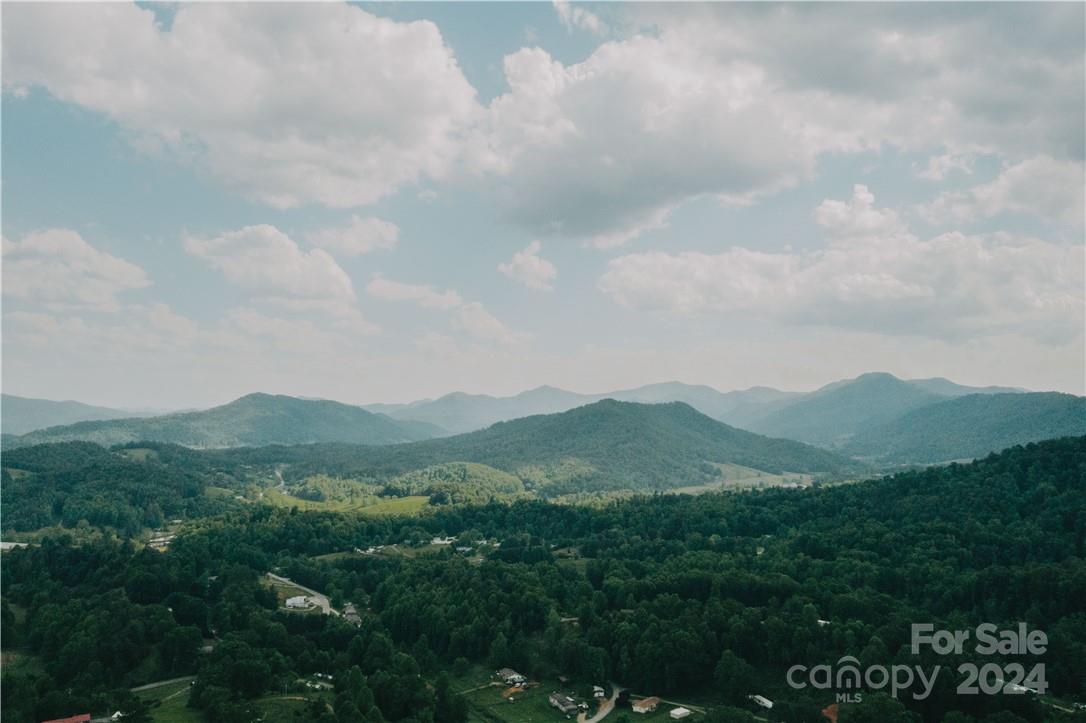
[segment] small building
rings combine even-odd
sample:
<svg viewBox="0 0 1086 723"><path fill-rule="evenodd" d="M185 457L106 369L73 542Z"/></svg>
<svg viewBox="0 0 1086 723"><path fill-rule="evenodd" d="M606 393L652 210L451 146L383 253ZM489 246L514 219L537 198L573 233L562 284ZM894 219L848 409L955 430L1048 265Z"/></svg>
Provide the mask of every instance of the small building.
<svg viewBox="0 0 1086 723"><path fill-rule="evenodd" d="M504 668L496 672L499 678L506 683L512 685L522 683L526 681L525 677L514 670L510 668Z"/></svg>
<svg viewBox="0 0 1086 723"><path fill-rule="evenodd" d="M654 712L660 703L659 697L654 696L635 700L631 704L631 708L634 713L647 713Z"/></svg>
<svg viewBox="0 0 1086 723"><path fill-rule="evenodd" d="M747 698L752 701L759 706L768 710L773 708L774 703L770 700L760 695L751 695Z"/></svg>
<svg viewBox="0 0 1086 723"><path fill-rule="evenodd" d="M603 699L606 695L605 690L602 686L594 685L593 688L593 697L599 699Z"/></svg>
<svg viewBox="0 0 1086 723"><path fill-rule="evenodd" d="M579 709L578 704L573 699L566 695L556 692L552 692L548 699L550 704L561 712L566 715L571 715L577 713Z"/></svg>
<svg viewBox="0 0 1086 723"><path fill-rule="evenodd" d="M309 605L307 596L297 596L286 599L285 606L290 609L306 609Z"/></svg>
<svg viewBox="0 0 1086 723"><path fill-rule="evenodd" d="M433 545L451 545L456 539L455 535L448 537L436 537L432 538L431 543Z"/></svg>
<svg viewBox="0 0 1086 723"><path fill-rule="evenodd" d="M684 707L679 706L671 710L669 714L670 718L676 720L680 720L687 717L691 715L692 711Z"/></svg>

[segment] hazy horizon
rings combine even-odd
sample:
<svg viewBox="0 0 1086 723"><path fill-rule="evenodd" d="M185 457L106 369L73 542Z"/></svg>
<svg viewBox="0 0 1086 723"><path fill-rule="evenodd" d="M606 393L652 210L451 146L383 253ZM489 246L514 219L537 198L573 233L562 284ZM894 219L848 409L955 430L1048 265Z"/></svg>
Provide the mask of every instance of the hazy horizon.
<svg viewBox="0 0 1086 723"><path fill-rule="evenodd" d="M676 379L728 390L760 385L801 391L877 369L905 378L945 377L960 383L1086 393L1084 322L1084 5L586 4L504 4L4 4L3 9L3 388L24 396L124 407L204 408L255 390L360 403L403 402L459 391L505 396L544 384L585 393Z"/></svg>
<svg viewBox="0 0 1086 723"><path fill-rule="evenodd" d="M263 394L332 401L359 406L382 404L392 405L431 401L455 393L503 398L511 397L543 388L549 388L589 396L619 392L651 386L676 383L688 386L707 386L721 393L750 390L756 388L767 388L785 392L809 393L835 382L849 380L857 377L841 377L829 380L810 388L792 388L761 384L727 388L701 382L690 382L677 379L665 379L627 386L596 389L578 389L544 383L506 393L452 389L433 396L383 400L357 400L333 396L317 396L290 393L271 389L251 389L208 404L173 407L151 405L133 406L113 403L106 401L89 401L85 399L37 397L4 389L2 393L14 396L58 402L76 402L109 408L132 411L167 413L209 408L226 404L252 394ZM971 384L937 375L930 377L905 377L893 375L905 381L918 381L936 378L947 379L954 383L977 388L994 386L1015 388L1030 392L1063 392L1056 389L1035 389L1012 384ZM879 369L856 375L886 373Z"/></svg>

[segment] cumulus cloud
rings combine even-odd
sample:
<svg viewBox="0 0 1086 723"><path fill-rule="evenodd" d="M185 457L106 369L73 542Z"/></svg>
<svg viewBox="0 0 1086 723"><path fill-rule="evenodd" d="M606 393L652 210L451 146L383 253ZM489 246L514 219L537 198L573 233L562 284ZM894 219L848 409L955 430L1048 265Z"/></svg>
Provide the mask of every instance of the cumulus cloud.
<svg viewBox="0 0 1086 723"><path fill-rule="evenodd" d="M1009 212L1027 214L1080 227L1084 226L1084 197L1086 193L1086 182L1083 163L1068 161L1059 161L1047 156L1038 156L1006 168L993 180L964 191L945 192L919 210L925 217L934 222L969 222Z"/></svg>
<svg viewBox="0 0 1086 723"><path fill-rule="evenodd" d="M798 324L959 340L1011 332L1053 343L1080 335L1083 327L1084 255L1082 245L1061 245L1030 238L949 232L924 241L907 231L894 213L872 207L874 198L864 186L857 186L849 202L824 202L814 214L830 238L826 249L802 253L766 253L735 246L722 253L639 253L613 258L601 279L600 288L623 306L682 314L745 314Z"/></svg>
<svg viewBox="0 0 1086 723"><path fill-rule="evenodd" d="M89 244L75 231L67 229L50 229L28 234L18 241L3 240L3 294L9 298L39 302L49 307L79 307L114 312L120 308L119 293L148 287L150 282L143 269L130 262L96 249Z"/></svg>
<svg viewBox="0 0 1086 723"><path fill-rule="evenodd" d="M350 256L362 255L373 251L393 248L398 244L400 228L395 224L375 217L362 217L353 214L347 226L320 229L307 234L306 239L314 245Z"/></svg>
<svg viewBox="0 0 1086 723"><path fill-rule="evenodd" d="M233 283L251 293L255 299L271 302L297 311L318 310L344 314L357 313L353 306L355 294L350 277L327 252L321 249L303 250L289 237L272 225L255 225L209 238L190 237L185 240L185 248L191 254L207 262Z"/></svg>
<svg viewBox="0 0 1086 723"><path fill-rule="evenodd" d="M507 344L515 343L527 339L526 335L512 331L503 323L491 314L480 302L468 302L457 308L451 322L454 329L462 330L477 340Z"/></svg>
<svg viewBox="0 0 1086 723"><path fill-rule="evenodd" d="M535 239L524 249L515 253L509 262L504 262L498 265L498 271L515 280L531 288L542 290L553 290L552 283L557 274L557 270L553 264L540 256L541 242Z"/></svg>
<svg viewBox="0 0 1086 723"><path fill-rule="evenodd" d="M749 63L715 59L670 38L640 37L604 44L582 63L565 67L540 48L524 49L505 57L504 68L510 91L491 102L483 144L475 149L477 165L501 177L501 198L512 219L541 234L558 234L598 246L615 246L664 223L669 212L682 202L705 195L740 204L791 183L811 171L819 147L808 142L800 125L790 121L772 91L772 84L761 69Z"/></svg>
<svg viewBox="0 0 1086 723"><path fill-rule="evenodd" d="M439 291L429 285L411 284L393 281L377 275L367 284L367 293L375 298L398 302L411 302L423 308L432 309L448 312L451 328L464 332L479 341L509 344L524 340L528 336L513 331L488 311L480 302L467 302L454 290Z"/></svg>
<svg viewBox="0 0 1086 723"><path fill-rule="evenodd" d="M463 305L463 300L457 292L451 290L439 291L428 285L417 285L398 282L387 279L378 275L370 281L367 287L367 293L376 298L391 301L407 301L414 302L425 308L445 310L453 309Z"/></svg>
<svg viewBox="0 0 1086 723"><path fill-rule="evenodd" d="M281 208L312 201L336 208L367 204L419 178L443 178L458 151L458 135L478 110L474 88L466 81L435 23L424 21L402 23L380 18L356 6L336 3L254 5L239 3L179 5L168 30L155 23L153 11L131 4L27 5L5 9L3 40L4 88L18 91L41 85L54 96L104 114L131 130L143 147L152 146L193 161L251 197Z"/></svg>
<svg viewBox="0 0 1086 723"><path fill-rule="evenodd" d="M949 13L945 7L736 4L643 5L626 9L648 33L604 43L582 62L564 66L540 48L524 48L504 58L509 91L492 102L473 151L476 166L502 178L498 194L509 216L535 233L568 236L596 246L616 246L663 225L675 207L707 196L729 203L749 203L810 176L820 155L877 150L889 144L919 154L941 149L989 153L1015 160L1043 153L1062 159L1083 157L1083 69L1080 34L1082 7L961 8ZM936 177L965 163L960 157L941 159L923 173Z"/></svg>
<svg viewBox="0 0 1086 723"><path fill-rule="evenodd" d="M141 147L153 146L200 165L253 198L281 207L313 202L341 208L370 203L404 185L446 181L468 170L494 193L510 218L538 235L559 235L597 246L616 246L664 225L674 208L700 198L748 204L811 175L820 156L896 147L927 155L940 152L919 175L936 179L964 164L962 152L994 154L1013 164L1042 154L1061 162L1083 158L1082 5L985 6L781 4L630 4L615 25L634 34L603 43L581 62L565 65L540 48L522 48L503 59L508 91L483 108L434 23L385 20L350 4L193 4L179 6L169 30L155 24L153 12L127 4L13 5L4 15L4 87L16 95L40 85L58 98L105 114L133 133ZM566 26L603 32L603 23L584 7L557 0L554 8Z"/></svg>
<svg viewBox="0 0 1086 723"><path fill-rule="evenodd" d="M570 31L577 29L583 29L597 35L603 35L607 32L607 28L597 15L578 5L573 5L567 0L553 0L553 5L561 23Z"/></svg>
<svg viewBox="0 0 1086 723"><path fill-rule="evenodd" d="M934 181L942 181L953 172L959 172L972 175L975 158L972 154L964 153L945 153L931 156L925 166L921 168L914 164L914 169L918 178Z"/></svg>

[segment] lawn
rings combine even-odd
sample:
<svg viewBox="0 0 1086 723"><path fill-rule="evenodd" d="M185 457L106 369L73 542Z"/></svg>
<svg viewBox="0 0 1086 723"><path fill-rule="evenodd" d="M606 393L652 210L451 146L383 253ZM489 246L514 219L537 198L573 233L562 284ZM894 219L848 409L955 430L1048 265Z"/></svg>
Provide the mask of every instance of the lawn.
<svg viewBox="0 0 1086 723"><path fill-rule="evenodd" d="M175 683L157 687L137 693L138 697L148 702L153 706L151 712L153 723L204 723L205 719L197 710L187 707L191 686L189 679Z"/></svg>
<svg viewBox="0 0 1086 723"><path fill-rule="evenodd" d="M305 500L288 495L274 489L263 490L263 501L274 506L290 508L296 507L302 511L354 512L368 516L387 515L415 515L428 505L428 496L413 496L386 498L374 504L367 504L348 501L319 501Z"/></svg>
<svg viewBox="0 0 1086 723"><path fill-rule="evenodd" d="M699 494L708 492L794 486L809 487L814 477L808 474L787 472L776 474L734 464L713 464L720 471L720 477L715 481L702 485L682 487L667 491L672 494Z"/></svg>
<svg viewBox="0 0 1086 723"><path fill-rule="evenodd" d="M564 723L567 717L548 704L548 698L551 692L563 689L557 680L541 680L539 686L515 692L508 698L503 697L506 685L490 685L493 680L491 670L480 666L474 666L462 676L450 675L450 683L455 691L462 694L469 705L468 723ZM575 720L576 716L571 716L569 720Z"/></svg>

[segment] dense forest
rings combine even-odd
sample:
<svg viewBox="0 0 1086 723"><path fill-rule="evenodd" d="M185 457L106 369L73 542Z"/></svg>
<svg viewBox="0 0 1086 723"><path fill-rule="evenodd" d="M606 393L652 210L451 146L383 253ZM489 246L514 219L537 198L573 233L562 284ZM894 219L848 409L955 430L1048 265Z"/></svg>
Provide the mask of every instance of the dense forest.
<svg viewBox="0 0 1086 723"><path fill-rule="evenodd" d="M1050 644L1042 659L1053 695L1083 700L1086 638L1086 438L1069 438L1014 448L968 465L952 465L860 483L727 494L637 497L596 507L555 505L540 501L438 506L418 517L367 517L252 506L191 522L165 553L109 538L76 544L62 535L2 556L3 641L41 659L41 670L3 670L3 719L28 722L85 710L121 709L142 720L148 712L127 688L176 674L196 673L190 703L212 720L252 720L252 700L305 674L336 672L333 705L312 711L312 720L456 722L467 718L465 702L450 689L446 673L469 665L510 666L537 678L562 674L586 683L614 681L646 694L697 695L711 702L710 722L749 720L747 694L761 693L776 701L770 720L819 721L833 691L792 690L784 675L792 664L830 664L849 654L866 664L917 663L955 666L978 655L909 655L910 623L921 621L956 630L987 621L1008 629L1022 621L1047 633ZM1031 695L955 695L956 678L947 674L924 701L873 696L842 708L841 721L1044 721L1064 714ZM363 615L359 628L332 616L284 614L261 578L269 569L328 594L334 605L355 601ZM401 544L440 535L497 542L463 554L450 547L410 556L352 554L356 547ZM453 468L434 473L444 481L462 472ZM72 457L94 451L73 446Z"/></svg>
<svg viewBox="0 0 1086 723"><path fill-rule="evenodd" d="M994 450L1045 439L1086 434L1086 398L1063 393L1042 393L994 394L968 395L920 407L887 424L872 426L856 434L841 450L847 454L876 460L881 463L933 463L976 458Z"/></svg>

